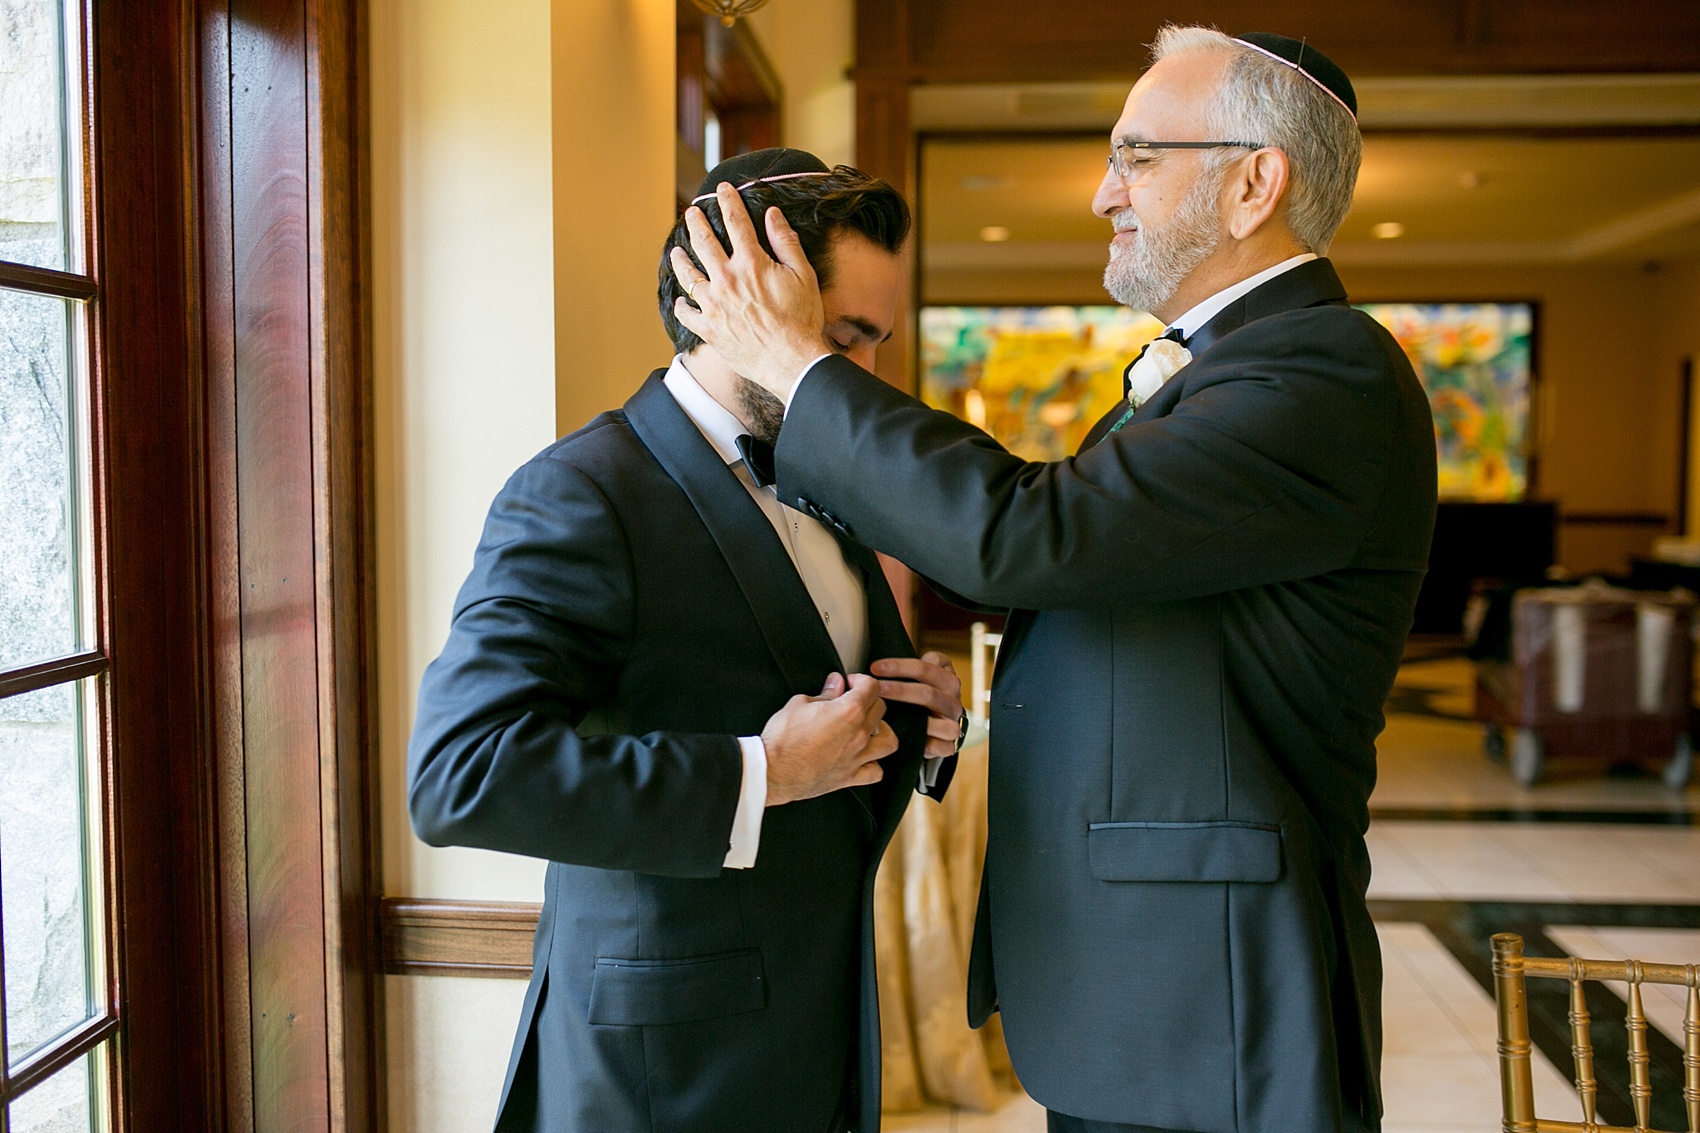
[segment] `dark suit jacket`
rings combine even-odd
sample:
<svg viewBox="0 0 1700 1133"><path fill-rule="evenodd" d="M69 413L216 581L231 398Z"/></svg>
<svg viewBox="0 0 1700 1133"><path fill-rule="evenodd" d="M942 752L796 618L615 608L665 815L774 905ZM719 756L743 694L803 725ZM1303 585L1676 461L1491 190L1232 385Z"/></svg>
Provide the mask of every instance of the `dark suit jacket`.
<svg viewBox="0 0 1700 1133"><path fill-rule="evenodd" d="M565 1133L827 1133L842 1112L868 1133L879 1128L879 1044L872 919L874 868L913 791L925 741L923 714L894 705L888 715L902 742L881 783L767 810L754 869L723 870L743 768L736 736L756 734L793 693L815 694L840 662L812 601L767 518L667 391L658 371L626 405L556 443L515 473L493 504L442 655L425 672L409 754L410 813L417 834L430 844L486 847L550 860L531 977L497 1128ZM871 656L914 655L873 554L846 545L867 586Z"/></svg>
<svg viewBox="0 0 1700 1133"><path fill-rule="evenodd" d="M998 1007L1022 1084L1044 1105L1087 1119L1214 1133L1325 1133L1350 1123L1343 1110L1378 1125L1380 951L1364 898L1371 870L1364 841L1382 704L1394 678L1426 560L1437 495L1434 440L1427 399L1397 343L1368 316L1349 307L1330 263L1320 259L1279 275L1231 306L1194 339L1194 359L1113 435L1106 417L1078 457L1049 464L1023 462L953 416L929 410L837 357L821 363L797 389L778 448L779 489L973 602L1012 607L995 678L991 724L990 843L969 991L974 1024Z"/></svg>

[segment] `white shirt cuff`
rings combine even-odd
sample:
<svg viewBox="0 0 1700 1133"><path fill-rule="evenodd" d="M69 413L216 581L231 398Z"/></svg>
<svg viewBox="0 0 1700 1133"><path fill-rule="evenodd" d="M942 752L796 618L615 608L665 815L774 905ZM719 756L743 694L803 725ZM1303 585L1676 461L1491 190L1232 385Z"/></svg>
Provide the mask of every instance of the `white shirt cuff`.
<svg viewBox="0 0 1700 1133"><path fill-rule="evenodd" d="M784 399L784 409L787 414L797 391L803 381L819 362L834 355L823 353L810 361L790 388Z"/></svg>
<svg viewBox="0 0 1700 1133"><path fill-rule="evenodd" d="M919 784L916 791L923 795L929 795L931 790L936 784L940 769L945 759L952 756L926 756L919 772Z"/></svg>
<svg viewBox="0 0 1700 1133"><path fill-rule="evenodd" d="M723 864L726 869L745 869L753 867L756 862L767 795L767 757L764 744L759 736L738 738L743 760L743 776L727 854Z"/></svg>

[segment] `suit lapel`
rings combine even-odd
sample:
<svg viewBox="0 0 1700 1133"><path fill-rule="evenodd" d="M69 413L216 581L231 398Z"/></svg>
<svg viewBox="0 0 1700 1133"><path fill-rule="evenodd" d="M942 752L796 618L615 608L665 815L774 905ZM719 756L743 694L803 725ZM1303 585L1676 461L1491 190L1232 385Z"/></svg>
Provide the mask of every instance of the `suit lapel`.
<svg viewBox="0 0 1700 1133"><path fill-rule="evenodd" d="M1228 305L1186 340L1187 347L1196 359L1222 338L1250 322L1275 314L1320 304L1344 302L1347 293L1328 259L1319 258L1299 265L1269 280Z"/></svg>
<svg viewBox="0 0 1700 1133"><path fill-rule="evenodd" d="M1128 403L1125 399L1114 404L1110 410L1091 427L1081 443L1077 453L1083 453L1103 440L1117 420L1127 411Z"/></svg>
<svg viewBox="0 0 1700 1133"><path fill-rule="evenodd" d="M767 645L791 688L806 695L817 692L828 674L842 670L842 662L802 580L765 514L661 382L665 371L655 371L625 406L627 417L641 441L685 493L716 544L750 606ZM916 777L926 724L903 717L918 714L888 709L888 716L903 742L899 753L887 759L887 773L878 785L848 789L872 827L877 856L894 831ZM913 655L913 649L876 556L868 548L839 536L847 560L862 576L867 598L870 658Z"/></svg>
<svg viewBox="0 0 1700 1133"><path fill-rule="evenodd" d="M926 741L926 712L908 705L889 704L886 717L900 740L899 750L885 760L885 776L870 788L856 788L867 793L865 797L876 823L875 861L891 838L909 802L909 796L917 784ZM915 651L878 557L864 545L839 536L846 558L862 574L867 600L870 659L915 656Z"/></svg>
<svg viewBox="0 0 1700 1133"><path fill-rule="evenodd" d="M1268 316L1311 306L1344 303L1347 293L1328 258L1317 258L1284 272L1230 303L1185 341L1194 363L1216 343L1247 324ZM1130 424L1167 415L1181 396L1183 383L1172 378L1135 412ZM1088 432L1079 451L1084 452L1102 440L1125 411L1123 403L1118 404Z"/></svg>
<svg viewBox="0 0 1700 1133"><path fill-rule="evenodd" d="M625 405L628 421L650 452L686 494L734 576L787 683L798 693L817 693L828 674L841 668L834 646L803 583L766 515L663 385L663 371L656 371Z"/></svg>

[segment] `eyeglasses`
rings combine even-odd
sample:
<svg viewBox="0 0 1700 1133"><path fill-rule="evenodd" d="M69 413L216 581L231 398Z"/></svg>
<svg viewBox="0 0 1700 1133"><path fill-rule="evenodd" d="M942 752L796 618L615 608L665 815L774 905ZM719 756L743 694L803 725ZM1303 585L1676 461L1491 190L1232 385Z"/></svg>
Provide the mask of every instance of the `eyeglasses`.
<svg viewBox="0 0 1700 1133"><path fill-rule="evenodd" d="M1131 142L1118 140L1113 145L1107 159L1108 168L1125 181L1133 174L1134 163L1126 151L1178 149L1198 150L1228 147L1255 149L1265 148L1260 144L1243 141Z"/></svg>

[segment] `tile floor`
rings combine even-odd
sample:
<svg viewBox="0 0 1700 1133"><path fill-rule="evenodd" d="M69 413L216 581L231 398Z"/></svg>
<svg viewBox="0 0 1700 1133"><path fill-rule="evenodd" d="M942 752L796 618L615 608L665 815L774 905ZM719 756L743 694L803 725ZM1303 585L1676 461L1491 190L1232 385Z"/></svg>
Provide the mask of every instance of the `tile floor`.
<svg viewBox="0 0 1700 1133"><path fill-rule="evenodd" d="M1391 902L1531 902L1550 923L1541 926L1549 940L1572 955L1700 963L1700 928L1654 928L1566 923L1564 904L1672 906L1699 927L1700 889L1700 825L1571 822L1442 821L1403 816L1438 811L1625 811L1700 814L1700 785L1673 794L1649 776L1563 777L1525 789L1512 782L1505 769L1482 758L1480 726L1469 720L1471 674L1467 662L1443 658L1406 665L1401 678L1380 748L1381 776L1372 806L1399 815L1374 821L1369 835L1375 870L1370 896L1386 910ZM1500 1127L1493 998L1428 924L1383 919L1385 1062L1386 1133L1487 1133ZM993 1114L940 1110L887 1117L889 1133L1043 1133L1043 1108L1018 1095ZM1534 1060L1538 1110L1543 1117L1580 1121L1580 1109L1567 1075L1537 1048ZM1648 1016L1658 1030L1680 1046L1685 992L1650 988L1646 997Z"/></svg>

